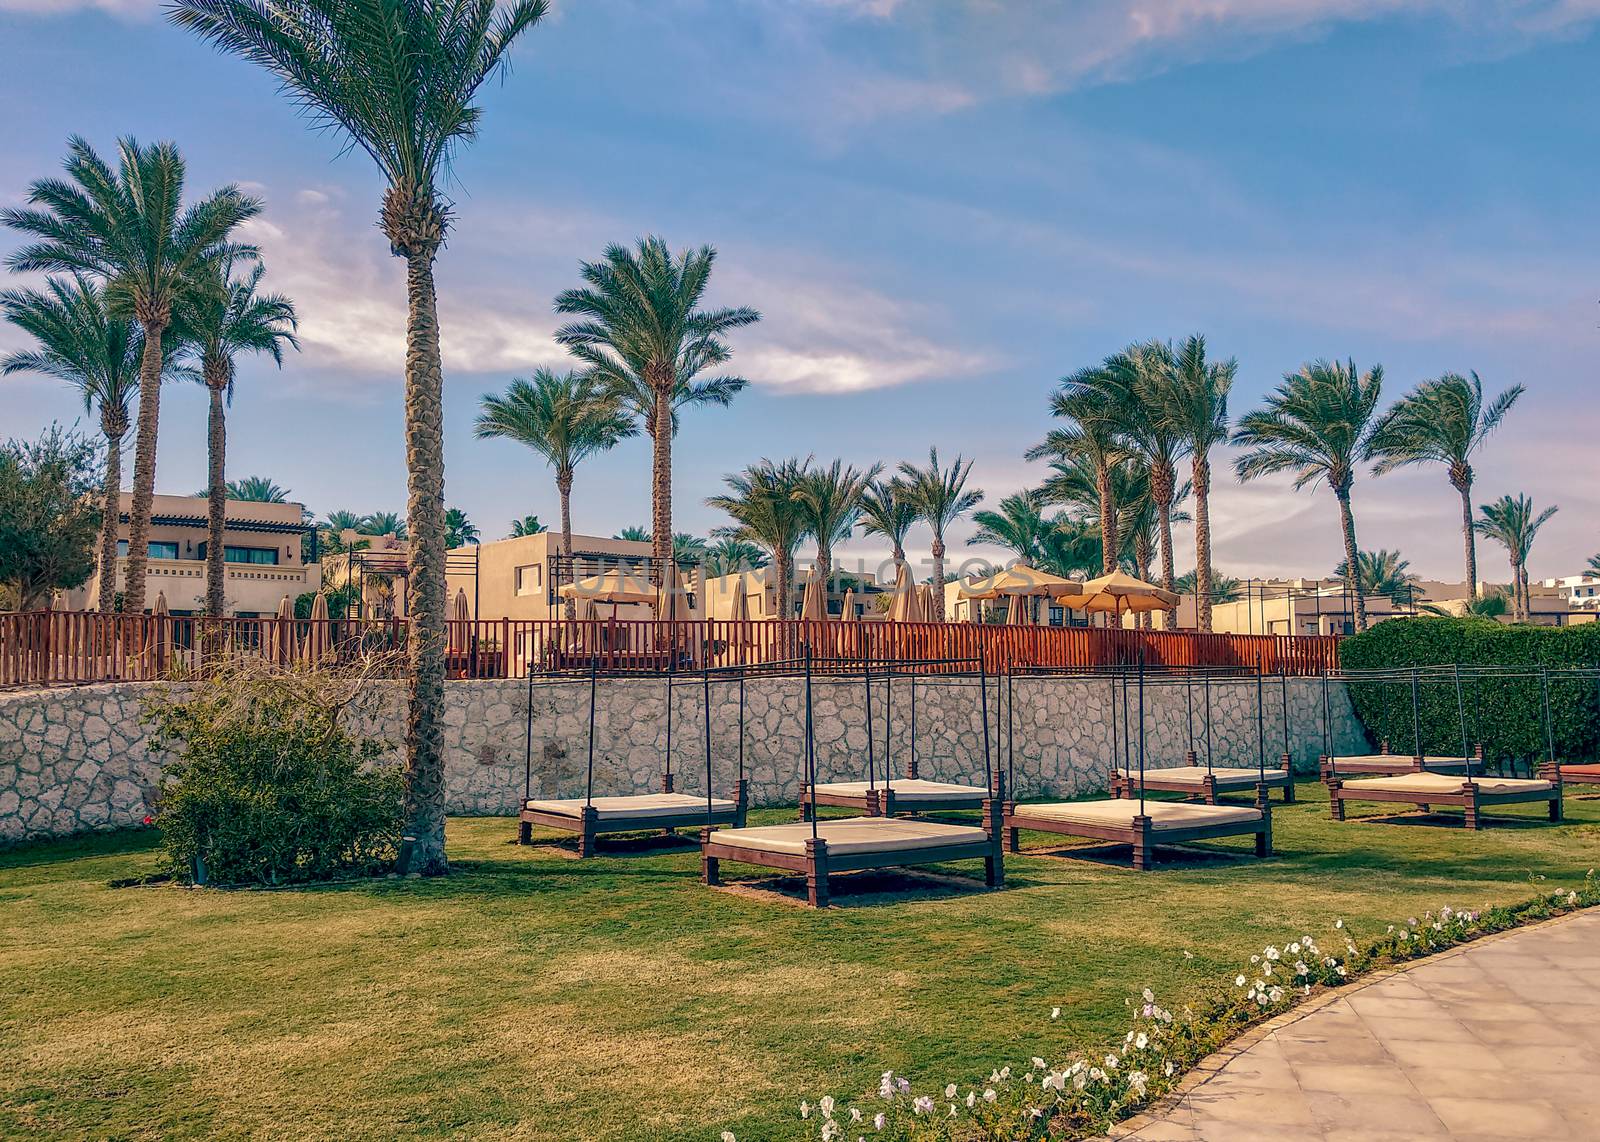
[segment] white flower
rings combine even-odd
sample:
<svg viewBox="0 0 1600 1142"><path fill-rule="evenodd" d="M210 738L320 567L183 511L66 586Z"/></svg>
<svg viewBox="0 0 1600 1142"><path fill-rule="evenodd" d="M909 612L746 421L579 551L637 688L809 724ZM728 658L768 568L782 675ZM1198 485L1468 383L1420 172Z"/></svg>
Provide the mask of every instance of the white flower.
<svg viewBox="0 0 1600 1142"><path fill-rule="evenodd" d="M988 1088L983 1091L983 1096L984 1101L992 1104L997 1100L997 1093L993 1088Z"/></svg>
<svg viewBox="0 0 1600 1142"><path fill-rule="evenodd" d="M1035 1070L1040 1070L1044 1069L1046 1065L1043 1058L1035 1056L1030 1060Z"/></svg>
<svg viewBox="0 0 1600 1142"><path fill-rule="evenodd" d="M1142 996L1146 1003L1153 1003L1155 999L1152 989L1147 987L1143 989Z"/></svg>
<svg viewBox="0 0 1600 1142"><path fill-rule="evenodd" d="M802 1101L799 1106L800 1117L803 1119L808 1119L810 1114L811 1108L810 1104L806 1101Z"/></svg>
<svg viewBox="0 0 1600 1142"><path fill-rule="evenodd" d="M944 1091L944 1096L948 1099L956 1098L957 1090L957 1085L954 1083L948 1083Z"/></svg>
<svg viewBox="0 0 1600 1142"><path fill-rule="evenodd" d="M1134 1044L1136 1049L1141 1051L1146 1049L1150 1043L1147 1034L1141 1032L1137 1037Z"/></svg>
<svg viewBox="0 0 1600 1142"><path fill-rule="evenodd" d="M879 1112L874 1116L873 1123L875 1129L880 1132L886 1128L886 1116L883 1112Z"/></svg>
<svg viewBox="0 0 1600 1142"><path fill-rule="evenodd" d="M1059 1019L1061 1012L1061 1007L1052 1007L1050 1018L1053 1020Z"/></svg>
<svg viewBox="0 0 1600 1142"><path fill-rule="evenodd" d="M1340 965L1335 968L1336 973L1339 977L1344 978L1347 976L1347 969L1342 965Z"/></svg>
<svg viewBox="0 0 1600 1142"><path fill-rule="evenodd" d="M1345 923L1343 919L1339 919L1335 921L1334 928L1342 930L1344 927L1344 923Z"/></svg>
<svg viewBox="0 0 1600 1142"><path fill-rule="evenodd" d="M1129 1088L1135 1096L1143 1096L1148 1084L1148 1078L1143 1072L1135 1070L1130 1073L1127 1080Z"/></svg>
<svg viewBox="0 0 1600 1142"><path fill-rule="evenodd" d="M1295 965L1295 973L1298 975L1304 975L1308 974L1309 970L1308 966L1302 961L1297 961Z"/></svg>
<svg viewBox="0 0 1600 1142"><path fill-rule="evenodd" d="M1260 955L1252 955L1249 962L1253 965L1260 963L1261 959Z"/></svg>
<svg viewBox="0 0 1600 1142"><path fill-rule="evenodd" d="M914 1100L913 1105L914 1112L919 1115L932 1113L934 1109L934 1103L931 1097L927 1096L921 1096Z"/></svg>
<svg viewBox="0 0 1600 1142"><path fill-rule="evenodd" d="M1242 987L1246 986L1247 980L1245 975L1241 974L1235 977L1235 987Z"/></svg>
<svg viewBox="0 0 1600 1142"><path fill-rule="evenodd" d="M732 1131L724 1130L719 1134L719 1142L737 1142L736 1136Z"/></svg>
<svg viewBox="0 0 1600 1142"><path fill-rule="evenodd" d="M1118 1067L1119 1060L1117 1055L1113 1053L1106 1056L1104 1062L1107 1070L1114 1070Z"/></svg>
<svg viewBox="0 0 1600 1142"><path fill-rule="evenodd" d="M852 1122L859 1122L862 1118L862 1113L860 1109L852 1107L850 1110L850 1118Z"/></svg>
<svg viewBox="0 0 1600 1142"><path fill-rule="evenodd" d="M1195 958L1192 952L1185 950L1182 953L1185 960L1192 960Z"/></svg>
<svg viewBox="0 0 1600 1142"><path fill-rule="evenodd" d="M1176 1069L1176 1064L1171 1060L1167 1060L1164 1066L1164 1075L1169 1078L1173 1075Z"/></svg>
<svg viewBox="0 0 1600 1142"><path fill-rule="evenodd" d="M1276 961L1280 959L1280 951L1274 946L1270 946L1264 952L1265 958L1269 961Z"/></svg>
<svg viewBox="0 0 1600 1142"><path fill-rule="evenodd" d="M824 1123L820 1133L821 1142L832 1142L840 1136L842 1130L837 1123L830 1119Z"/></svg>
<svg viewBox="0 0 1600 1142"><path fill-rule="evenodd" d="M965 1100L965 1104L969 1109L975 1106L976 1100L976 1092L970 1091Z"/></svg>
<svg viewBox="0 0 1600 1142"><path fill-rule="evenodd" d="M827 1118L832 1118L836 1100L831 1096L823 1096L819 1101L819 1108L823 1116Z"/></svg>
<svg viewBox="0 0 1600 1142"><path fill-rule="evenodd" d="M1085 1074L1081 1072L1073 1076L1073 1084L1075 1090L1081 1091L1085 1088L1087 1080Z"/></svg>

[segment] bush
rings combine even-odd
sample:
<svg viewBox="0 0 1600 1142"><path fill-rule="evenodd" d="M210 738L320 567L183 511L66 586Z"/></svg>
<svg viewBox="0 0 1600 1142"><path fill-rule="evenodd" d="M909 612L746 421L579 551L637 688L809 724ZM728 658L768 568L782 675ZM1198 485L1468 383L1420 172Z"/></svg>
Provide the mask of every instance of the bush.
<svg viewBox="0 0 1600 1142"><path fill-rule="evenodd" d="M1600 668L1600 624L1567 627L1509 626L1485 619L1418 618L1384 621L1341 642L1341 664L1352 671L1452 665L1526 667L1525 677L1492 678L1464 670L1462 699L1469 743L1481 743L1489 760L1539 761L1548 754L1540 669ZM1600 676L1592 674L1587 679L1551 678L1550 685L1551 720L1556 756L1562 760L1594 757L1600 747ZM1353 681L1349 687L1357 713L1375 742L1387 738L1396 752L1411 753L1415 737L1410 684L1403 678L1385 681ZM1424 674L1418 686L1422 749L1428 754L1457 753L1462 749L1462 716L1452 679Z"/></svg>
<svg viewBox="0 0 1600 1142"><path fill-rule="evenodd" d="M146 719L154 725L157 745L177 755L165 774L155 818L172 875L180 879L219 884L279 884L375 873L395 864L403 823L403 779L397 765L379 762L387 744L355 738L340 726L340 714L366 692L368 680L379 671L373 663L335 669L284 668L246 658L200 680L163 687L145 704Z"/></svg>

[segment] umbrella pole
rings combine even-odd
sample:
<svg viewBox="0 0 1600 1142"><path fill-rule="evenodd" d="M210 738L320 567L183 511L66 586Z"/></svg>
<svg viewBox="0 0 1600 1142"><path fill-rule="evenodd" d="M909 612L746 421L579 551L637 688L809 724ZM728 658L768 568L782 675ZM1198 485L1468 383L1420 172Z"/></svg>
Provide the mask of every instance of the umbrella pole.
<svg viewBox="0 0 1600 1142"><path fill-rule="evenodd" d="M703 645L702 664L704 764L705 763L707 826L712 825L713 807L712 784L713 780L712 763L712 745L710 721L711 714L710 693L709 646Z"/></svg>

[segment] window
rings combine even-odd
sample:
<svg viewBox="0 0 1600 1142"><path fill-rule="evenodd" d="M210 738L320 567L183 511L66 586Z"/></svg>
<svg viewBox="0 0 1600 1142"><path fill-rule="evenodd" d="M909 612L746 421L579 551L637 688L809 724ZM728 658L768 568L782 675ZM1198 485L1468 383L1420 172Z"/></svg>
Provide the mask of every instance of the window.
<svg viewBox="0 0 1600 1142"><path fill-rule="evenodd" d="M224 545L224 562L263 565L276 565L279 561L279 553L276 547L264 548ZM203 541L198 548L198 558L205 560L208 544Z"/></svg>
<svg viewBox="0 0 1600 1142"><path fill-rule="evenodd" d="M520 596L526 596L536 594L542 585L542 564L532 564L515 567L515 595Z"/></svg>
<svg viewBox="0 0 1600 1142"><path fill-rule="evenodd" d="M175 560L179 558L177 542L149 541L147 545L147 556L151 559L170 559ZM128 541L119 539L117 543L117 553L119 557L126 557L128 553Z"/></svg>

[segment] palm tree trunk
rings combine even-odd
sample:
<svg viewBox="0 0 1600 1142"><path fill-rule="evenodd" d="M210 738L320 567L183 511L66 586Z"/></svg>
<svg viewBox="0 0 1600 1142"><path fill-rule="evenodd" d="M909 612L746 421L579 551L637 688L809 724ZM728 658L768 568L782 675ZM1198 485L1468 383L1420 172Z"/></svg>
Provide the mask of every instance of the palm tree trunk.
<svg viewBox="0 0 1600 1142"><path fill-rule="evenodd" d="M825 540L818 540L818 553L816 571L826 585L831 576L832 562L831 543Z"/></svg>
<svg viewBox="0 0 1600 1142"><path fill-rule="evenodd" d="M1155 497L1159 516L1159 539L1162 570L1162 587L1173 592L1176 578L1174 562L1172 518L1176 478L1172 468L1163 462L1152 470L1152 490ZM1178 611L1175 605L1164 612L1164 629L1175 630L1178 624Z"/></svg>
<svg viewBox="0 0 1600 1142"><path fill-rule="evenodd" d="M141 362L139 400L124 593L125 613L140 614L145 608L149 521L152 509L155 475L162 363L161 342L166 323L147 313L141 316L145 339Z"/></svg>
<svg viewBox="0 0 1600 1142"><path fill-rule="evenodd" d="M1210 468L1208 456L1197 452L1192 462L1195 502L1196 594L1197 625L1201 631L1208 633L1212 631L1212 589L1211 540L1209 522L1209 496Z"/></svg>
<svg viewBox="0 0 1600 1142"><path fill-rule="evenodd" d="M570 498L573 479L572 471L558 472L556 480L560 505L562 552L568 564L568 572L573 572L572 558L573 550L570 505ZM571 620L576 618L576 599L568 598L565 603L564 612L566 619Z"/></svg>
<svg viewBox="0 0 1600 1142"><path fill-rule="evenodd" d="M1102 573L1107 574L1116 569L1119 550L1117 526L1109 466L1102 464L1097 466L1096 473L1097 492L1099 500L1102 547Z"/></svg>
<svg viewBox="0 0 1600 1142"><path fill-rule="evenodd" d="M405 413L408 478L408 528L409 532L408 591L409 636L407 642L410 694L407 730L406 813L412 846L407 870L427 876L446 874L442 713L445 670L445 543L442 417L442 369L435 288L432 270L433 248L407 253L408 304Z"/></svg>
<svg viewBox="0 0 1600 1142"><path fill-rule="evenodd" d="M1346 585L1353 601L1354 616L1356 629L1361 632L1367 629L1367 617L1364 594L1360 578L1357 542L1349 491L1335 491L1340 510L1346 561Z"/></svg>
<svg viewBox="0 0 1600 1142"><path fill-rule="evenodd" d="M792 573L791 557L788 552L775 549L773 563L774 574L777 580L776 590L777 618L785 620L793 618L790 604L790 581Z"/></svg>
<svg viewBox="0 0 1600 1142"><path fill-rule="evenodd" d="M943 622L945 618L944 578L944 558L946 550L941 532L936 532L931 547L933 567L933 597L934 621Z"/></svg>
<svg viewBox="0 0 1600 1142"><path fill-rule="evenodd" d="M673 385L671 376L664 379L652 376L651 380L655 395L655 408L652 420L653 434L652 505L652 556L658 574L664 576L672 557L673 545L672 520L672 444L673 428L671 398Z"/></svg>
<svg viewBox="0 0 1600 1142"><path fill-rule="evenodd" d="M108 614L115 610L117 533L120 519L121 455L122 442L127 430L126 415L119 419L102 410L102 428L107 445L102 497L103 516L100 545L98 606L101 613Z"/></svg>
<svg viewBox="0 0 1600 1142"><path fill-rule="evenodd" d="M208 533L206 559L206 613L213 617L221 617L225 611L223 538L226 495L225 476L225 428L223 398L226 379L221 370L208 365L206 380L210 398L208 425Z"/></svg>
<svg viewBox="0 0 1600 1142"><path fill-rule="evenodd" d="M1469 599L1476 600L1479 595L1477 577L1477 569L1470 479L1464 482L1453 480L1462 498L1462 522L1465 556L1466 579Z"/></svg>

